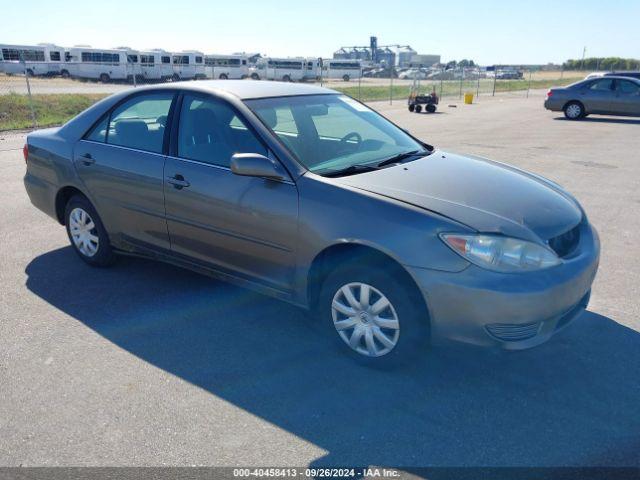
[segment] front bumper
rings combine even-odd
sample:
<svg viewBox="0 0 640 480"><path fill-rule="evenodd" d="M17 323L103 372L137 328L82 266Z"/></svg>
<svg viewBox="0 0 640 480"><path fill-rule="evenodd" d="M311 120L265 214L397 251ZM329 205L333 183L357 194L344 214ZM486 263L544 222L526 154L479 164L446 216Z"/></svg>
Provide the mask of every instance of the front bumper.
<svg viewBox="0 0 640 480"><path fill-rule="evenodd" d="M542 343L579 316L587 306L593 281L598 267L600 246L597 232L585 221L581 226L581 236L577 250L559 266L535 272L512 274L504 274L493 272L471 265L461 272L454 273L409 267L409 271L416 281L425 298L430 314L432 342L438 344L453 340L483 346L497 346L507 349L525 349Z"/></svg>

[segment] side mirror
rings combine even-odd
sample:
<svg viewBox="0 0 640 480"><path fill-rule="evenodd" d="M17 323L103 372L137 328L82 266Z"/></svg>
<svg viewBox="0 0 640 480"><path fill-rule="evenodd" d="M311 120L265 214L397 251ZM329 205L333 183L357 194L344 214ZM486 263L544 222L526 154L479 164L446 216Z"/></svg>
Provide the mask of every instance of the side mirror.
<svg viewBox="0 0 640 480"><path fill-rule="evenodd" d="M255 153L237 153L232 156L230 164L231 170L234 174L242 176L257 177L275 180L285 180L284 174L280 172L273 161L263 155Z"/></svg>

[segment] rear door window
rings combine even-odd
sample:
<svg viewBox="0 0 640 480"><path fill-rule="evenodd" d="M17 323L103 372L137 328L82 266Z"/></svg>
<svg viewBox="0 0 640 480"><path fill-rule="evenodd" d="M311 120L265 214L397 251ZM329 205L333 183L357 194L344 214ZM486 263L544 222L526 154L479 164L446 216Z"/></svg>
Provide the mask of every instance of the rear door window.
<svg viewBox="0 0 640 480"><path fill-rule="evenodd" d="M589 86L589 90L594 91L611 91L613 88L613 79L604 78L595 81Z"/></svg>
<svg viewBox="0 0 640 480"><path fill-rule="evenodd" d="M112 112L107 134L107 143L155 153L162 153L165 129L169 112L174 94L169 92L159 92L135 96L118 107Z"/></svg>

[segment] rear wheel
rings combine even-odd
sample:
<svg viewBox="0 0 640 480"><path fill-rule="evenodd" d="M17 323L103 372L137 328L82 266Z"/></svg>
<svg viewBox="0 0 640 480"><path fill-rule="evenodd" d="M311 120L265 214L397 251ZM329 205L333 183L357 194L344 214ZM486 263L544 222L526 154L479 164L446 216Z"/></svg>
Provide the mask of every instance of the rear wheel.
<svg viewBox="0 0 640 480"><path fill-rule="evenodd" d="M26 75L29 77L33 77L34 75L34 71L31 69L27 69L26 71Z"/></svg>
<svg viewBox="0 0 640 480"><path fill-rule="evenodd" d="M180 76L176 73L174 73L172 77L171 77L174 82L180 81Z"/></svg>
<svg viewBox="0 0 640 480"><path fill-rule="evenodd" d="M100 82L104 83L108 83L110 81L110 77L108 74L104 73L101 73L99 77Z"/></svg>
<svg viewBox="0 0 640 480"><path fill-rule="evenodd" d="M416 105L415 107L415 111L416 113L420 113L422 110L422 106L420 105Z"/></svg>
<svg viewBox="0 0 640 480"><path fill-rule="evenodd" d="M70 78L70 72L69 74L68 70L62 70L61 73L62 78Z"/></svg>
<svg viewBox="0 0 640 480"><path fill-rule="evenodd" d="M320 294L318 306L323 322L341 349L359 361L374 366L382 366L407 362L417 354L426 351L428 343L428 318L422 306L413 299L411 286L398 281L393 272L352 265L348 265L331 272L324 282Z"/></svg>
<svg viewBox="0 0 640 480"><path fill-rule="evenodd" d="M252 73L250 77L253 80L260 80L260 76L256 73Z"/></svg>
<svg viewBox="0 0 640 480"><path fill-rule="evenodd" d="M348 82L350 81L350 76L347 74L346 74L342 76L343 80L343 81Z"/></svg>
<svg viewBox="0 0 640 480"><path fill-rule="evenodd" d="M223 80L227 80L228 79L228 75L223 73L219 75L219 79Z"/></svg>
<svg viewBox="0 0 640 480"><path fill-rule="evenodd" d="M436 105L432 104L428 104L426 107L426 111L429 113L434 113L436 110Z"/></svg>
<svg viewBox="0 0 640 480"><path fill-rule="evenodd" d="M84 196L76 195L71 198L65 207L65 220L66 230L72 246L79 257L89 265L103 267L111 265L115 260L115 255L111 247L107 233L98 214L92 205Z"/></svg>
<svg viewBox="0 0 640 480"><path fill-rule="evenodd" d="M414 112L415 108L415 105L413 104L409 104L408 109L410 112Z"/></svg>
<svg viewBox="0 0 640 480"><path fill-rule="evenodd" d="M291 77L288 75L284 75L282 79L285 82L291 82Z"/></svg>
<svg viewBox="0 0 640 480"><path fill-rule="evenodd" d="M576 120L582 118L585 114L583 105L579 102L575 101L573 102L569 102L564 108L564 114L567 119Z"/></svg>

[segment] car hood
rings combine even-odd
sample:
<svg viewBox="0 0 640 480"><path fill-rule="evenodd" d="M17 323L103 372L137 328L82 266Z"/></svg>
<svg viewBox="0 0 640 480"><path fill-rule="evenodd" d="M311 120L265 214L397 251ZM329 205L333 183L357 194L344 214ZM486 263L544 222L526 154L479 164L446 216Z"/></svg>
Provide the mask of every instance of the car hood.
<svg viewBox="0 0 640 480"><path fill-rule="evenodd" d="M563 233L580 223L583 213L577 202L559 186L545 179L510 166L478 157L463 156L435 150L430 156L399 165L367 173L332 179L341 184L401 201L450 218L480 232L502 234L530 240L546 240Z"/></svg>

